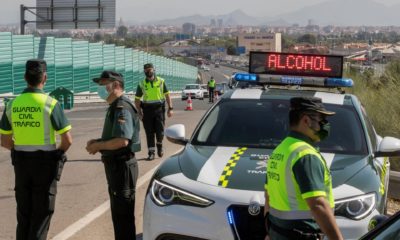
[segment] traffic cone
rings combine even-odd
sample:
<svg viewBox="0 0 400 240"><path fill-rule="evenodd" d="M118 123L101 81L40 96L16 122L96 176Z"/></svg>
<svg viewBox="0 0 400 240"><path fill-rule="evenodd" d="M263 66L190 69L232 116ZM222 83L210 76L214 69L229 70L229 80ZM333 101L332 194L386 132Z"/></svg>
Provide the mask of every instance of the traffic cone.
<svg viewBox="0 0 400 240"><path fill-rule="evenodd" d="M217 101L219 98L218 91L215 91L214 94L214 101Z"/></svg>
<svg viewBox="0 0 400 240"><path fill-rule="evenodd" d="M187 100L187 106L185 110L188 111L192 111L193 110L192 103L191 95L190 92Z"/></svg>

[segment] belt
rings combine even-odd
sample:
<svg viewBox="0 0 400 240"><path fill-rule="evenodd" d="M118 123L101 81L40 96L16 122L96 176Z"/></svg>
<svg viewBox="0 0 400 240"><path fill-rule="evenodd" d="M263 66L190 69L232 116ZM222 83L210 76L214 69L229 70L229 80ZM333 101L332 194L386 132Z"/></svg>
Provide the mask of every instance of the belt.
<svg viewBox="0 0 400 240"><path fill-rule="evenodd" d="M104 163L104 161L117 160L121 160L128 161L133 158L135 158L135 153L128 153L126 154L116 154L104 155L103 154L101 158Z"/></svg>
<svg viewBox="0 0 400 240"><path fill-rule="evenodd" d="M269 221L268 226L273 230L281 235L291 239L304 240L320 240L324 239L325 234L324 234L320 232L306 232L296 229L285 229L278 226Z"/></svg>

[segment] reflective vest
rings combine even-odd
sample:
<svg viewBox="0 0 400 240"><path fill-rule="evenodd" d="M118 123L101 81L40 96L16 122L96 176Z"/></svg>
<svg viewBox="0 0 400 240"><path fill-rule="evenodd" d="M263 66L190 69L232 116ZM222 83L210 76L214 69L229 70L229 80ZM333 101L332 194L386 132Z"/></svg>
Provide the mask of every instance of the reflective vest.
<svg viewBox="0 0 400 240"><path fill-rule="evenodd" d="M327 199L332 209L334 208L334 200L332 192L332 187L331 176L325 161L319 152L311 145L301 140L291 137L287 137L273 152L267 164L267 183L265 187L269 196L270 214L275 217L287 220L312 219L311 211L305 200L302 196L299 186L294 176L292 169L296 162L304 156L310 154L315 156L320 160L324 167L324 183L325 187L324 191L307 192L305 197L323 196Z"/></svg>
<svg viewBox="0 0 400 240"><path fill-rule="evenodd" d="M24 93L7 103L7 112L6 110L7 117L12 127L14 142L14 146L15 150L24 151L35 151L39 150L50 151L56 149L56 141L55 132L50 119L50 116L57 102L58 101L43 93Z"/></svg>
<svg viewBox="0 0 400 240"><path fill-rule="evenodd" d="M139 84L141 89L142 89L143 95L143 103L162 103L165 101L164 90L164 79L161 78L156 76L154 80L153 81L149 81L145 79Z"/></svg>
<svg viewBox="0 0 400 240"><path fill-rule="evenodd" d="M215 81L216 80L212 79L208 82L208 87L213 88L215 88Z"/></svg>

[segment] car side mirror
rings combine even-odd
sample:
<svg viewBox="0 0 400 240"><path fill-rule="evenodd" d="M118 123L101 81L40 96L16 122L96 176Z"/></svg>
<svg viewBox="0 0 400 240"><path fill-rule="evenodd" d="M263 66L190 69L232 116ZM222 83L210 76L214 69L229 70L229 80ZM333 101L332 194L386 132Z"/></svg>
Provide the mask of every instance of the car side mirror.
<svg viewBox="0 0 400 240"><path fill-rule="evenodd" d="M185 138L185 126L182 124L175 124L165 129L165 135L170 142L181 145L185 145L188 143L188 139Z"/></svg>
<svg viewBox="0 0 400 240"><path fill-rule="evenodd" d="M387 157L400 156L400 139L399 139L392 137L384 137L382 141L380 142L377 153L376 151L375 153L375 157Z"/></svg>

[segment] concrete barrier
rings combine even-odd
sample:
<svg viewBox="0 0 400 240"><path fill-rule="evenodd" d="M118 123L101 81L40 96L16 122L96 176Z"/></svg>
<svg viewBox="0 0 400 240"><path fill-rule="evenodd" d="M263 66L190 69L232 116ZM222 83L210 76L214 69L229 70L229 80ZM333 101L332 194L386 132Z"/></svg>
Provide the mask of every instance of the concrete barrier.
<svg viewBox="0 0 400 240"><path fill-rule="evenodd" d="M398 199L400 199L400 172L394 171L390 171L389 184L388 196L391 198Z"/></svg>

